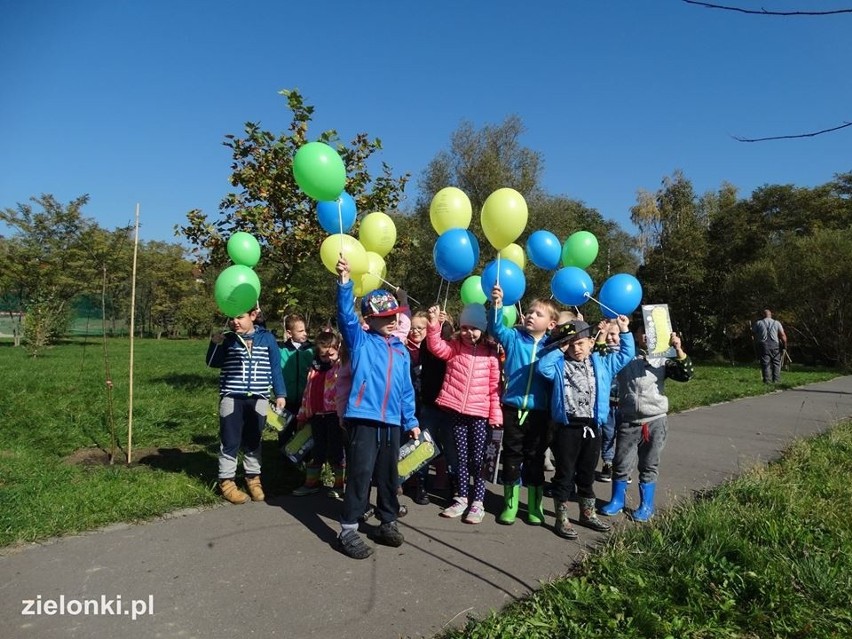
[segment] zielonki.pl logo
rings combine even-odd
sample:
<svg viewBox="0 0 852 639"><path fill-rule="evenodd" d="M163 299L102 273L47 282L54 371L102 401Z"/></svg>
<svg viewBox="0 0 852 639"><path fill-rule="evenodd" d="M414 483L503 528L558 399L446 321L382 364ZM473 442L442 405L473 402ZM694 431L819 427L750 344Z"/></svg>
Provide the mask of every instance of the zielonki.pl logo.
<svg viewBox="0 0 852 639"><path fill-rule="evenodd" d="M90 616L128 616L133 622L142 616L154 614L154 608L153 595L148 595L147 599L129 599L129 605L125 605L121 595L110 597L102 595L98 598L66 598L64 594L56 598L46 599L39 595L34 599L23 599L21 614L25 616L62 616L66 615L75 616L79 615Z"/></svg>

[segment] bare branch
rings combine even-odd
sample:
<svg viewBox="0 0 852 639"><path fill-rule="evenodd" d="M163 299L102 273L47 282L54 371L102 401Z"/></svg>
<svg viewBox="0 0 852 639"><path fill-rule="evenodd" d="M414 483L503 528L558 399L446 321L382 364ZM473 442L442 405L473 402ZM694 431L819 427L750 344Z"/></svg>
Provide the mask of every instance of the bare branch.
<svg viewBox="0 0 852 639"><path fill-rule="evenodd" d="M737 141L742 142L759 142L772 140L804 138L811 137L839 130L847 127L852 126L852 122L845 122L844 124L834 127L814 132L800 134L765 137L761 138L746 138L735 136L730 136Z"/></svg>
<svg viewBox="0 0 852 639"><path fill-rule="evenodd" d="M786 12L780 11L769 11L765 9L755 10L732 6L728 6L693 0L682 0L684 3L701 6L707 8L725 10L747 14L782 16L820 16L838 14L852 13L852 9L843 9L820 11L790 11ZM793 137L803 137L801 136L790 136Z"/></svg>

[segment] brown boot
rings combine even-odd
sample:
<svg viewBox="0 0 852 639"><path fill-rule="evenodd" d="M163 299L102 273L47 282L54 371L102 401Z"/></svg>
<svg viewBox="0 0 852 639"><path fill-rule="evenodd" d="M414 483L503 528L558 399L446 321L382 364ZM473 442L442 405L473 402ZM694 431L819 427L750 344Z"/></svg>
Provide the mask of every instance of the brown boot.
<svg viewBox="0 0 852 639"><path fill-rule="evenodd" d="M250 500L250 496L238 488L233 479L225 479L220 481L220 488L223 498L234 504L243 504Z"/></svg>
<svg viewBox="0 0 852 639"><path fill-rule="evenodd" d="M258 475L246 479L246 484L252 500L255 501L265 501L265 495L262 488L260 476Z"/></svg>

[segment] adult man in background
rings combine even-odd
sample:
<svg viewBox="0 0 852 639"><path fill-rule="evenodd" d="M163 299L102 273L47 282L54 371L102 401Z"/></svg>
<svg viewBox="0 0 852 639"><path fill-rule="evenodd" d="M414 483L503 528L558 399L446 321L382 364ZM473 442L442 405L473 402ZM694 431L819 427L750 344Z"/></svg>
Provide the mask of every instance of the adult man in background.
<svg viewBox="0 0 852 639"><path fill-rule="evenodd" d="M762 371L763 382L767 384L779 382L783 357L783 352L787 347L787 337L782 325L779 321L773 319L771 309L763 309L763 318L754 323L752 329L754 338L757 344Z"/></svg>

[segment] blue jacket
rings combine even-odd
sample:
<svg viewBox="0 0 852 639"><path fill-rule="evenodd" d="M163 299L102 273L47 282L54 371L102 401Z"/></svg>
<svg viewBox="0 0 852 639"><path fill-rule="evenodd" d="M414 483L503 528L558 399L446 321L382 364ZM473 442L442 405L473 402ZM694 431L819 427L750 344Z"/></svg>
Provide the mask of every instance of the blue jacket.
<svg viewBox="0 0 852 639"><path fill-rule="evenodd" d="M508 328L503 325L503 313L501 309L488 308L487 313L487 330L504 348L506 357L504 366L505 389L500 402L523 410L546 410L548 406L550 390L546 381L535 373L535 364L539 350L543 347L546 337L536 340L523 328Z"/></svg>
<svg viewBox="0 0 852 639"><path fill-rule="evenodd" d="M596 398L594 410L594 418L599 427L606 422L609 412L609 400L611 384L619 371L632 361L635 355L634 339L632 333L621 333L619 351L603 354L594 351L590 356L596 383ZM564 386L565 357L562 351L556 347L545 355L536 363L539 376L552 382L550 407L552 419L559 424L568 424L568 418L565 407Z"/></svg>
<svg viewBox="0 0 852 639"><path fill-rule="evenodd" d="M406 432L418 426L415 410L415 395L410 373L410 356L404 344L395 336L385 337L371 330L364 331L354 311L353 282L338 285L338 326L350 354L352 375L352 386L344 414L346 418L371 420L402 427Z"/></svg>
<svg viewBox="0 0 852 639"><path fill-rule="evenodd" d="M247 396L258 395L272 401L276 398L287 396L280 361L280 351L273 334L261 326L255 326L251 352L247 349L244 340L235 332L226 332L224 341L220 344L209 343L206 360L208 366L220 368L220 396Z"/></svg>

